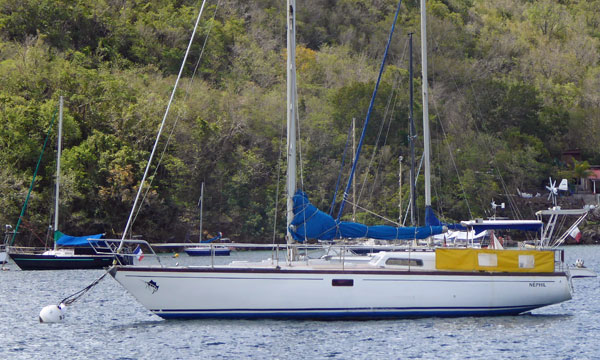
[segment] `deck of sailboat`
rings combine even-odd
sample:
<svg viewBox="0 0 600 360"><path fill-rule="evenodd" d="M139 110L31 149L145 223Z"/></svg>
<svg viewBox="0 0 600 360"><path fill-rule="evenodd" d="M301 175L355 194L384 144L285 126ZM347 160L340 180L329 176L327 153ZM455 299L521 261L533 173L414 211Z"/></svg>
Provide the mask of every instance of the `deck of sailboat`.
<svg viewBox="0 0 600 360"><path fill-rule="evenodd" d="M179 273L183 272L198 273L206 272L241 273L325 273L348 274L419 274L436 275L503 276L521 275L532 276L567 276L566 271L560 264L551 271L519 270L509 271L505 269L501 271L484 271L480 269L466 270L459 268L438 268L436 264L436 252L432 249L424 251L404 251L382 252L371 256L329 257L291 261L268 259L260 261L233 261L227 264L193 265L182 265L166 266L158 264L154 265L116 266L114 271L141 271L172 272Z"/></svg>

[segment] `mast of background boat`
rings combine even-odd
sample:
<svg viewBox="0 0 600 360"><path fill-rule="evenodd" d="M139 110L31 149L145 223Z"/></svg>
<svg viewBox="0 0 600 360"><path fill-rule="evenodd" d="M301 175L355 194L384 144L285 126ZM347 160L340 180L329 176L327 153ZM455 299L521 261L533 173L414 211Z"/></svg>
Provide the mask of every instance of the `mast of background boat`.
<svg viewBox="0 0 600 360"><path fill-rule="evenodd" d="M201 192L198 205L199 207L200 222L199 225L199 243L203 242L202 241L203 217L203 200L204 186L204 182L202 182L201 185Z"/></svg>
<svg viewBox="0 0 600 360"><path fill-rule="evenodd" d="M392 25L379 71L378 77L375 86L370 102L366 117L364 122L362 131L352 165L352 166L347 185L344 191L343 198L341 202L336 221L339 222L341 219L346 201L348 197L350 187L353 181L353 180L357 165L357 161L360 155L369 121L371 116L374 105L374 103L385 66L386 59L388 54L394 31L401 5L402 0L399 0Z"/></svg>
<svg viewBox="0 0 600 360"><path fill-rule="evenodd" d="M403 157L401 154L399 157L399 181L398 186L399 193L398 191L399 199L398 206L399 210L398 217L398 223L402 225L402 163Z"/></svg>
<svg viewBox="0 0 600 360"><path fill-rule="evenodd" d="M55 187L55 202L54 225L54 250L58 249L57 248L56 240L56 232L58 231L59 213L59 200L60 178L61 159L62 139L62 133L63 111L63 98L64 97L60 96L59 101L59 119L58 128L57 161L57 165Z"/></svg>
<svg viewBox="0 0 600 360"><path fill-rule="evenodd" d="M416 134L413 113L414 98L413 97L413 43L412 41L413 37L413 33L409 33L409 78L410 100L410 132L409 136L411 160L410 175L410 200L411 226L415 226L416 202L415 172L415 151L414 142Z"/></svg>
<svg viewBox="0 0 600 360"><path fill-rule="evenodd" d="M287 0L287 86L287 216L286 239L287 244L291 245L294 241L290 232L290 226L294 216L293 211L293 196L296 190L296 101L295 97L296 93L295 41L295 0ZM296 257L296 253L292 247L288 245L288 260L292 260Z"/></svg>
<svg viewBox="0 0 600 360"><path fill-rule="evenodd" d="M352 195L353 208L352 217L352 221L355 222L356 220L356 206L357 202L356 197L356 182L353 182ZM355 122L356 118L354 117L353 116L352 123L352 145L353 153L352 151L353 161L356 153L355 129Z"/></svg>
<svg viewBox="0 0 600 360"><path fill-rule="evenodd" d="M426 0L421 0L421 41L422 63L422 91L423 113L423 126L424 158L425 202L425 208L426 214L431 205L431 191L430 168L430 138L429 125L428 102L428 89L427 66L427 51L426 28Z"/></svg>

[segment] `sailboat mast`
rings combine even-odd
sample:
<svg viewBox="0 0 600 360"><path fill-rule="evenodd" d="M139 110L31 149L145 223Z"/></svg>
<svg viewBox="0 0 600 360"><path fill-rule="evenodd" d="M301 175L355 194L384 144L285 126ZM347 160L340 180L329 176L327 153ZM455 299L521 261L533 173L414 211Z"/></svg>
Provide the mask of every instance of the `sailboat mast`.
<svg viewBox="0 0 600 360"><path fill-rule="evenodd" d="M410 223L414 227L416 223L415 219L416 209L416 196L415 173L415 148L414 144L416 136L416 132L413 113L413 106L414 102L413 91L413 40L413 33L409 33L409 82L410 104L410 135L409 133L410 145L411 162L410 171L410 207L411 219Z"/></svg>
<svg viewBox="0 0 600 360"><path fill-rule="evenodd" d="M202 241L203 220L203 202L204 186L204 182L202 182L201 185L201 192L198 207L199 205L199 213L200 217L199 222L199 243L203 242Z"/></svg>
<svg viewBox="0 0 600 360"><path fill-rule="evenodd" d="M58 130L57 153L57 163L55 187L55 201L54 224L54 232L58 231L59 213L59 200L60 178L61 160L62 138L63 107L63 98L64 97L60 96L59 101L59 117ZM56 250L57 246L54 240L54 249Z"/></svg>
<svg viewBox="0 0 600 360"><path fill-rule="evenodd" d="M354 180L352 183L352 200L353 204L352 221L355 222L356 220L356 206L357 202L356 197L356 183ZM352 155L353 160L354 162L356 152L355 129L356 118L354 117L353 116L352 123Z"/></svg>
<svg viewBox="0 0 600 360"><path fill-rule="evenodd" d="M421 9L421 41L422 63L422 91L423 113L424 160L425 196L425 206L426 210L431 207L431 197L430 148L429 114L428 109L428 97L427 56L426 22L426 0L421 0L420 5Z"/></svg>
<svg viewBox="0 0 600 360"><path fill-rule="evenodd" d="M293 196L296 190L296 98L296 87L295 44L295 0L288 0L287 3L287 67L287 224L286 239L288 244L294 243L289 228L293 219Z"/></svg>

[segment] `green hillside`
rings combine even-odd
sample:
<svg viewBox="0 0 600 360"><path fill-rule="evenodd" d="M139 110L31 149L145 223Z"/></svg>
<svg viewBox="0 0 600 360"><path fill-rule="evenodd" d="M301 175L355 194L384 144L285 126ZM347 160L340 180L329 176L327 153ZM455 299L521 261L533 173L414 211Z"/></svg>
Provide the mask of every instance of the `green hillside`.
<svg viewBox="0 0 600 360"><path fill-rule="evenodd" d="M181 0L124 1L120 0L0 0L0 222L16 224L50 123L61 94L65 99L60 230L75 235L100 231L114 237L123 231L202 2ZM600 165L600 1L432 0L428 2L428 37L434 207L441 217L458 220L486 215L491 199L521 191L542 192L549 176L573 178L582 171L560 161L563 151L577 148L588 163ZM205 181L204 228L237 241L272 242L275 213L278 240L284 236L285 84L285 1L262 0L207 2L161 144L169 143L159 167L152 166L152 182L132 231L151 241L182 241L198 228L200 184ZM297 57L303 187L317 207L327 211L331 203L352 119L362 127L397 3L390 0L297 0L298 40ZM357 174L358 220L372 223L380 221L370 211L392 219L398 219L399 156L403 156L402 201L408 200L408 33L414 33L415 83L415 118L418 134L421 130L420 27L418 1L404 1ZM41 245L52 217L56 135L53 131L18 239L21 245ZM349 162L346 158L341 181L347 178ZM422 211L423 189L420 183L418 202ZM422 140L418 138L416 154L422 153Z"/></svg>

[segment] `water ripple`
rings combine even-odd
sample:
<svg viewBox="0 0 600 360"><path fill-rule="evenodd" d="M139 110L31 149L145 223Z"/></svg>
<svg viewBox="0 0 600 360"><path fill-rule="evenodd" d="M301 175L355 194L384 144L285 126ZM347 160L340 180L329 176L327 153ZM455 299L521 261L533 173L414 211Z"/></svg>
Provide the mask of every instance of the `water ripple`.
<svg viewBox="0 0 600 360"><path fill-rule="evenodd" d="M600 300L598 279L574 279L575 291L571 301L541 309L524 316L466 318L438 318L368 321L296 321L250 320L236 321L220 320L164 321L144 309L111 278L106 279L67 310L65 322L58 324L39 324L37 317L42 307L51 304L81 289L101 275L102 271L63 271L25 272L12 270L0 273L0 333L0 359L83 359L98 358L132 360L137 359L321 359L467 359L497 358L504 359L554 359L575 360L600 358ZM567 248L568 261L583 257L589 267L600 270L600 245Z"/></svg>

